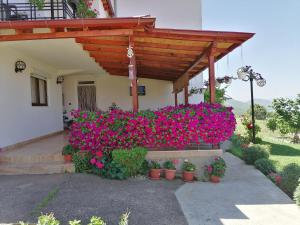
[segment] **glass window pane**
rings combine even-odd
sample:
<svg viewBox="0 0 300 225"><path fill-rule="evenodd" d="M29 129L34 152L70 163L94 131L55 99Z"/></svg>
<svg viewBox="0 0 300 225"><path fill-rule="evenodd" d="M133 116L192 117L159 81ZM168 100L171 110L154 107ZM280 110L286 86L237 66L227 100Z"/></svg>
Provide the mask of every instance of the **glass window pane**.
<svg viewBox="0 0 300 225"><path fill-rule="evenodd" d="M46 96L46 81L44 80L39 79L39 88L40 100L40 104L45 104L47 103Z"/></svg>
<svg viewBox="0 0 300 225"><path fill-rule="evenodd" d="M36 78L32 77L31 78L31 97L32 103L36 103L34 104L38 103L37 101L37 97L36 93L37 93Z"/></svg>

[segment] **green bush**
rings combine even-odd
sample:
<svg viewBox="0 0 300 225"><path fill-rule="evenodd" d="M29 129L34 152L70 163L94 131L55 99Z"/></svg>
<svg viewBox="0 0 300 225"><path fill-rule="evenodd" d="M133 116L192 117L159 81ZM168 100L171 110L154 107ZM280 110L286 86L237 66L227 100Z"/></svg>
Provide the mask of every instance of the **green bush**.
<svg viewBox="0 0 300 225"><path fill-rule="evenodd" d="M267 175L273 172L276 172L276 169L272 161L268 159L264 158L259 158L261 159L256 160L254 164L257 169L261 171L264 175Z"/></svg>
<svg viewBox="0 0 300 225"><path fill-rule="evenodd" d="M297 205L300 206L300 178L298 182L299 183L297 188L296 189L294 193L294 200L295 200Z"/></svg>
<svg viewBox="0 0 300 225"><path fill-rule="evenodd" d="M92 170L92 166L90 162L92 155L89 153L84 153L86 154L80 153L78 152L73 155L73 161L75 168L75 172L78 173L87 173L91 171Z"/></svg>
<svg viewBox="0 0 300 225"><path fill-rule="evenodd" d="M100 175L106 178L112 179L123 180L128 178L128 174L126 168L125 168L116 162L114 161L109 161L111 162L106 162L104 168L100 170Z"/></svg>
<svg viewBox="0 0 300 225"><path fill-rule="evenodd" d="M144 175L148 175L149 169L149 162L147 160L143 160L145 161L143 162L141 167L139 171L139 174Z"/></svg>
<svg viewBox="0 0 300 225"><path fill-rule="evenodd" d="M300 178L300 167L299 165L295 163L291 163L284 167L281 174L282 178L281 182L280 183L280 188L287 194L292 198L295 191L297 187L299 178Z"/></svg>
<svg viewBox="0 0 300 225"><path fill-rule="evenodd" d="M269 154L270 150L271 147L269 145L253 144L251 145L243 151L243 158L247 164L249 164L253 165L256 160L263 158L269 158Z"/></svg>
<svg viewBox="0 0 300 225"><path fill-rule="evenodd" d="M134 176L138 174L144 162L147 152L147 148L137 147L130 150L114 150L112 153L112 157L113 161L114 161L125 168L126 168L128 177L129 176Z"/></svg>
<svg viewBox="0 0 300 225"><path fill-rule="evenodd" d="M64 146L62 151L62 155L72 155L80 150L76 149L75 149L69 144L65 146Z"/></svg>

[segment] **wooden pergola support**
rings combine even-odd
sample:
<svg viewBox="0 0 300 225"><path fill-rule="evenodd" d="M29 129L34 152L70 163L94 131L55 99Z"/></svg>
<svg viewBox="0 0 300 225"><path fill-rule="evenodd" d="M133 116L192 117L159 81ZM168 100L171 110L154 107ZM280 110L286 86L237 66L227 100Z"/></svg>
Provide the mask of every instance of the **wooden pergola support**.
<svg viewBox="0 0 300 225"><path fill-rule="evenodd" d="M175 91L174 96L175 102L175 106L178 106L178 95Z"/></svg>
<svg viewBox="0 0 300 225"><path fill-rule="evenodd" d="M138 91L137 76L136 59L136 57L134 53L133 55L130 59L129 70L129 77L131 81L132 102L133 112L138 112L139 108L138 97ZM129 36L129 46L131 46L134 50L134 40L133 36Z"/></svg>
<svg viewBox="0 0 300 225"><path fill-rule="evenodd" d="M214 64L215 60L214 53L214 49L212 48L208 56L208 61L209 79L209 85L210 99L210 103L215 103L216 99L216 95L215 80L215 71Z"/></svg>
<svg viewBox="0 0 300 225"><path fill-rule="evenodd" d="M184 101L185 105L188 105L189 103L188 94L189 96L188 91L188 86L187 84L184 88Z"/></svg>

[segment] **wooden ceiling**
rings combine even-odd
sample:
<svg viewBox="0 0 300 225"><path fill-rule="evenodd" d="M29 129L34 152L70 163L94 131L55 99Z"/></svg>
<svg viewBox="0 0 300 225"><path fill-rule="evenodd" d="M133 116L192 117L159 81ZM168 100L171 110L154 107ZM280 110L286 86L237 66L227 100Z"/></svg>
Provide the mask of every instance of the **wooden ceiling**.
<svg viewBox="0 0 300 225"><path fill-rule="evenodd" d="M203 71L208 67L208 54L213 53L216 61L220 59L249 39L255 34L251 33L226 32L195 30L155 29L155 18L147 17L132 17L130 18L81 19L53 20L27 21L8 21L0 22L0 41L18 41L48 39L75 38L76 42L81 44L84 50L89 52L90 56L105 70L112 75L124 76L128 77L128 68L129 60L127 56L127 50L129 43L129 37L134 45L134 52L136 57L137 73L138 77L164 80L176 82L183 77L188 80Z"/></svg>
<svg viewBox="0 0 300 225"><path fill-rule="evenodd" d="M203 71L208 67L208 61L207 56L208 50L212 48L212 44L214 44L214 55L217 61L234 49L253 36L253 34L247 33L223 32L162 29L153 28L144 30L139 29L135 29L131 37L134 43L134 51L136 58L137 72L137 76L141 78L147 78L171 81L175 81L185 74L191 78ZM119 36L93 37L80 37L76 38L76 42L82 44L83 49L89 52L89 55L106 71L112 75L124 76L128 77L128 69L129 59L127 56L127 50L129 43L129 36L121 35Z"/></svg>

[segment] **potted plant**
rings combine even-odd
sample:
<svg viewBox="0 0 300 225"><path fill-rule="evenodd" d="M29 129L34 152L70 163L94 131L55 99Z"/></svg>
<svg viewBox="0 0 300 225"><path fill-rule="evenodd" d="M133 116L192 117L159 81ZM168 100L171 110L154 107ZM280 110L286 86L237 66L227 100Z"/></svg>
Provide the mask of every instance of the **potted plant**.
<svg viewBox="0 0 300 225"><path fill-rule="evenodd" d="M150 163L150 179L155 180L159 180L161 175L161 166L158 162L152 161Z"/></svg>
<svg viewBox="0 0 300 225"><path fill-rule="evenodd" d="M163 165L163 166L165 170L165 178L168 180L173 180L175 178L176 172L176 168L173 162L171 161L166 161Z"/></svg>
<svg viewBox="0 0 300 225"><path fill-rule="evenodd" d="M211 182L215 183L219 183L220 182L220 178L224 177L226 168L226 164L223 158L219 157L216 157L213 162L209 165L207 165L205 166L205 170L206 176L208 176Z"/></svg>
<svg viewBox="0 0 300 225"><path fill-rule="evenodd" d="M183 173L183 180L186 182L192 182L194 179L194 175L196 168L196 167L193 163L186 161L185 160L182 167Z"/></svg>
<svg viewBox="0 0 300 225"><path fill-rule="evenodd" d="M72 156L75 152L75 151L71 145L67 145L65 146L64 147L62 153L62 154L64 157L65 162L72 162Z"/></svg>

